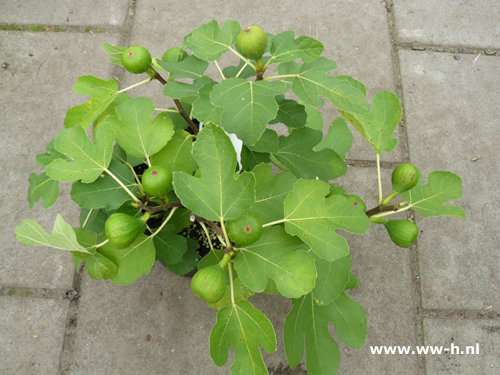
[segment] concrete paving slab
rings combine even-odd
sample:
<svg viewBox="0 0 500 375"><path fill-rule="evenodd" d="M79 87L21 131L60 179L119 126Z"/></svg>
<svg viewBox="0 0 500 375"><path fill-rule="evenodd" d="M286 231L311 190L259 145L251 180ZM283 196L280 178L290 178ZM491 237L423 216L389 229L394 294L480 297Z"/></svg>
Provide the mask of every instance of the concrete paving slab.
<svg viewBox="0 0 500 375"><path fill-rule="evenodd" d="M193 295L190 288L191 278L173 275L164 266L157 262L150 275L142 277L130 286L118 286L110 282L96 281L89 278L86 272L81 287L81 295L78 312L78 328L72 354L74 363L70 370L71 374L136 374L140 373L155 374L227 374L232 363L232 352L228 364L221 368L215 366L209 355L209 338L211 330L216 321L216 311ZM260 295L251 299L254 306L264 312L274 325L278 340L278 351L271 354L264 353L265 365L277 367L281 364L286 364L282 337L284 320L291 306L287 299L266 295Z"/></svg>
<svg viewBox="0 0 500 375"><path fill-rule="evenodd" d="M27 247L18 242L14 234L15 228L24 219L30 218L39 222L45 230L52 232L56 214L60 213L68 223L78 226L79 208L69 197L71 183L60 184L62 190L59 200L51 208L44 210L40 201L31 211L27 199L29 174L34 171L38 174L44 170L36 164L35 155L46 152L45 147L64 127L63 123L66 112L70 107L85 102L89 98L74 93L72 88L79 75L90 74L106 78L110 76L112 67L106 63L108 56L100 52L99 43L103 41L117 41L117 36L113 35L69 33L47 33L11 32L1 31L0 36L0 63L3 67L0 71L0 90L2 97L0 104L3 125L0 129L0 137L2 144L0 151L0 168L4 174L0 199L0 216L5 218L0 229L0 252L2 259L0 267L0 285L19 286L38 288L71 289L74 270L71 254L53 249Z"/></svg>
<svg viewBox="0 0 500 375"><path fill-rule="evenodd" d="M0 373L7 375L22 374L58 374L60 352L63 345L69 301L54 299L48 299L24 297L2 296L0 300Z"/></svg>
<svg viewBox="0 0 500 375"><path fill-rule="evenodd" d="M131 0L113 0L109 1L92 0L88 0L84 2L77 1L57 0L48 1L38 0L25 1L17 0L0 0L0 24L34 25L81 26L120 26L124 24Z"/></svg>
<svg viewBox="0 0 500 375"><path fill-rule="evenodd" d="M426 362L427 374L433 374L437 375L444 374L498 374L500 370L500 358L497 351L500 346L500 325L498 320L476 320L424 319L425 346L442 346L443 354L426 355Z"/></svg>
<svg viewBox="0 0 500 375"><path fill-rule="evenodd" d="M398 42L427 44L450 46L462 46L488 49L493 48L500 48L500 8L497 2L488 0L464 1L443 0L439 1L413 0L393 0Z"/></svg>
<svg viewBox="0 0 500 375"><path fill-rule="evenodd" d="M352 257L353 271L358 277L361 284L358 288L348 291L349 296L364 307L368 320L368 329L366 342L361 349L353 349L337 340L341 354L339 374L418 374L417 358L410 356L376 355L371 354L370 346L397 345L416 345L413 291L409 252L414 250L400 248L393 244L383 226L373 223L368 232L361 236L339 231L347 239ZM377 173L375 168L357 168L351 167L346 175L336 180L349 194L356 194L363 199L368 209L376 206L378 197ZM391 170L382 170L383 189L386 196L391 190ZM391 215L392 218L405 219L404 214Z"/></svg>
<svg viewBox="0 0 500 375"><path fill-rule="evenodd" d="M500 138L500 129L498 125L500 94L500 59L493 57L465 55L458 62L452 54L405 51L400 51L411 160L425 175L434 170L448 170L462 177L464 200L452 202L463 208L468 216L465 220L444 217L417 219L417 223L423 232L419 237L418 246L422 285L423 306L427 308L448 309L479 309L489 306L500 309L500 255L498 244L500 240L500 218L495 204L500 192L500 168L498 162Z"/></svg>
<svg viewBox="0 0 500 375"><path fill-rule="evenodd" d="M146 0L138 3L134 20L135 24L130 45L139 44L149 49L153 56L161 57L167 48L182 45L183 37L202 24L217 18L221 26L228 19L238 20L243 27L250 25L259 25L267 32L275 34L288 30L296 30L296 36L307 35L321 41L325 47L323 55L338 62L338 69L332 74L339 75L344 74L351 75L365 84L368 92L367 97L370 103L374 94L381 90L395 91L391 57L391 47L387 22L387 12L382 3L351 0L298 2L289 0L276 3L260 0L250 3L242 1L223 2L214 0L203 2L203 12L200 12L199 3L192 0L175 3ZM348 158L376 160L375 154L355 131L354 145ZM338 111L327 102L322 109L325 123L325 134L331 122L338 116ZM384 153L381 159L387 161L401 161L404 157L403 152L399 146L393 153ZM151 96L148 86L142 86L130 93L135 96ZM211 77L220 81L220 75L213 62L207 71ZM124 77L123 88L140 80L128 74ZM161 88L153 97L155 103L165 103ZM224 56L219 63L223 67L228 62L237 63L237 60Z"/></svg>

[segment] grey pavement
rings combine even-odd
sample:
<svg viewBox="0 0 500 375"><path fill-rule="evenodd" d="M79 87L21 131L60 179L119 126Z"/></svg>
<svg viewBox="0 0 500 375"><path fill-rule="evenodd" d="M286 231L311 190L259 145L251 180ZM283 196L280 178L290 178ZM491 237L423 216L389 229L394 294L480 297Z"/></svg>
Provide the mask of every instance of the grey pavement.
<svg viewBox="0 0 500 375"><path fill-rule="evenodd" d="M142 44L158 57L169 47L181 45L183 36L209 20L238 20L243 27L254 24L273 34L289 29L319 39L325 46L324 56L338 61L337 74L349 74L366 84L369 99L380 90L394 91L402 101L404 116L394 135L400 140L396 151L381 157L386 191L390 189L390 172L399 163L409 161L420 168L424 176L434 170L447 170L462 176L464 200L454 202L466 211L467 219L413 217L421 230L416 244L407 250L391 244L383 228L374 226L364 235L345 234L351 248L353 267L361 285L348 293L365 308L368 319L367 343L359 350L340 344L341 358L339 374L500 374L500 210L495 206L500 193L500 8L497 0L413 0L247 1L61 0L0 0L0 170L5 174L0 189L0 239L0 374L228 374L232 359L220 369L210 360L208 339L217 313L192 295L188 278L171 274L158 262L150 273L128 287L90 279L85 269L76 270L69 254L50 249L26 247L17 242L13 230L25 218L35 219L50 232L57 212L73 225L78 225L78 207L69 199L70 184L64 184L57 204L44 211L41 201L31 210L26 199L30 172L41 172L34 159L62 128L67 108L88 100L71 90L79 75L90 74L106 79L116 78L122 88L136 79L111 63L98 44L102 42L123 46ZM337 181L349 192L361 196L370 208L376 204L376 172L373 151L355 134L354 145L348 155L350 170ZM250 300L270 318L278 337L278 351L263 356L271 374L306 374L304 362L294 370L287 368L282 336L283 322L292 304L286 299L262 294ZM370 346L435 346L452 347L480 349L475 354L372 354ZM322 107L326 128L338 116L332 106ZM154 83L131 92L131 96L150 95ZM153 100L164 100L159 89Z"/></svg>

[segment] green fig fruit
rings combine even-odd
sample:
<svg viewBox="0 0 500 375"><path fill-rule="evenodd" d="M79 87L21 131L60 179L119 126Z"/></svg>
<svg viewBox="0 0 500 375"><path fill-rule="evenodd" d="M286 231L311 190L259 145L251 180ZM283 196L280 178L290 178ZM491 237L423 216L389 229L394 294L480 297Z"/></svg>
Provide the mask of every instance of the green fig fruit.
<svg viewBox="0 0 500 375"><path fill-rule="evenodd" d="M125 69L130 72L136 74L140 74L146 72L150 68L152 61L151 55L147 49L143 47L139 46L131 46L123 52L121 57L121 61Z"/></svg>
<svg viewBox="0 0 500 375"><path fill-rule="evenodd" d="M366 206L362 200L361 199L361 198L355 195L347 195L346 198L354 204L352 205L354 205L361 208L365 213L366 211Z"/></svg>
<svg viewBox="0 0 500 375"><path fill-rule="evenodd" d="M200 269L193 277L191 283L191 289L194 295L208 303L214 303L220 300L224 295L226 288L226 279L223 267L218 264Z"/></svg>
<svg viewBox="0 0 500 375"><path fill-rule="evenodd" d="M108 218L105 224L105 231L110 243L117 248L123 248L127 247L135 241L139 235L144 232L146 225L144 219L133 217L123 213L115 213Z"/></svg>
<svg viewBox="0 0 500 375"><path fill-rule="evenodd" d="M392 178L393 192L399 194L403 192L407 191L413 188L417 184L418 180L418 171L416 167L411 164L407 163L403 163L395 168L392 174Z"/></svg>
<svg viewBox="0 0 500 375"><path fill-rule="evenodd" d="M167 50L164 54L162 58L162 61L169 63L175 63L179 62L183 60L188 56L187 52L183 49L179 47L172 47Z"/></svg>
<svg viewBox="0 0 500 375"><path fill-rule="evenodd" d="M246 58L255 60L260 59L266 50L268 41L267 35L265 33L260 27L256 26L249 26L242 31L239 35L236 42L236 46L239 52Z"/></svg>
<svg viewBox="0 0 500 375"><path fill-rule="evenodd" d="M165 168L160 166L152 166L143 173L142 178L142 184L145 192L150 195L156 197L162 197L166 195L171 191L173 186L172 183L173 178L171 172Z"/></svg>
<svg viewBox="0 0 500 375"><path fill-rule="evenodd" d="M227 234L232 241L238 245L242 246L246 246L251 244L257 241L260 237L262 233L262 225L261 221L258 216L251 212L245 215L234 220L228 221L226 225Z"/></svg>
<svg viewBox="0 0 500 375"><path fill-rule="evenodd" d="M407 248L411 246L415 241L418 235L418 228L413 222L406 220L388 220L383 224L388 232L391 239L396 245L400 247Z"/></svg>

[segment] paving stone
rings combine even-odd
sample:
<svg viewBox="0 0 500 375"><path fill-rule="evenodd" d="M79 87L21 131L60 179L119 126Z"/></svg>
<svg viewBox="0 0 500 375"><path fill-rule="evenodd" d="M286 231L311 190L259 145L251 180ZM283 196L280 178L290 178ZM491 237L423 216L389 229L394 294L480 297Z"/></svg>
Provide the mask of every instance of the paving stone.
<svg viewBox="0 0 500 375"><path fill-rule="evenodd" d="M400 248L392 243L384 227L378 224L373 224L366 234L356 235L341 231L338 232L347 239L352 257L353 271L359 279L360 287L348 291L349 296L356 301L366 310L368 331L366 341L362 349L353 349L337 340L341 354L339 374L418 374L417 358L410 356L376 355L371 354L370 346L397 345L415 345L415 324L413 292L409 252L415 250ZM377 173L375 168L357 168L351 167L347 173L336 181L350 194L355 194L361 197L369 210L377 205L378 196ZM391 190L391 170L381 170L384 196L388 195ZM390 218L405 219L404 213L390 216Z"/></svg>
<svg viewBox="0 0 500 375"><path fill-rule="evenodd" d="M444 374L498 374L500 370L500 358L497 351L500 346L500 324L498 320L472 320L434 319L424 319L424 345L429 346L443 346L442 354L426 355L426 364L427 374L433 374L437 375ZM449 349L446 353L443 349Z"/></svg>
<svg viewBox="0 0 500 375"><path fill-rule="evenodd" d="M331 2L323 1L315 2L313 6L306 6L302 3L288 0L281 2L279 8L272 3L260 0L251 3L210 1L204 2L204 8L201 14L196 1L190 0L175 4L150 0L138 2L134 21L137 27L133 30L131 44L139 44L149 49L153 56L161 57L167 48L182 45L183 37L202 24L217 18L221 26L228 19L238 20L243 27L250 25L259 25L267 32L275 34L288 30L296 30L296 36L307 35L320 40L325 46L324 56L337 61L338 69L333 73L351 75L365 84L368 92L367 96L370 103L373 95L380 90L395 91L391 57L391 48L388 30L386 10L382 3L346 0ZM349 158L375 160L375 154L356 132L352 150L349 154ZM163 97L161 87L151 96L151 87L158 84L154 82L150 85L144 85L130 93L134 96L142 96L152 97L155 103L172 103ZM324 119L326 132L330 124L338 115L337 109L325 100L325 106L321 109ZM395 152L382 154L382 160L393 161L400 161L405 157L399 147ZM124 87L140 81L138 77L129 74L124 77ZM212 78L220 80L220 74L212 62L207 72ZM238 60L225 55L219 62L221 66L238 63ZM151 39L153 29L155 37ZM275 75L271 69L269 74Z"/></svg>
<svg viewBox="0 0 500 375"><path fill-rule="evenodd" d="M500 28L498 20L500 19L500 8L497 2L488 0L464 1L443 0L439 1L413 0L394 0L394 12L397 30L397 40L401 42L457 46L473 46L477 48L500 48Z"/></svg>
<svg viewBox="0 0 500 375"><path fill-rule="evenodd" d="M72 285L74 267L70 253L46 248L27 247L19 243L14 234L15 228L24 218L38 221L46 231L52 232L56 214L60 213L65 220L72 225L78 226L79 208L69 197L71 184L61 184L61 195L55 205L45 211L39 201L32 211L27 201L28 179L31 172L42 173L42 168L35 163L35 154L45 153L45 147L64 127L63 122L67 109L89 99L85 96L75 94L72 88L79 75L92 74L106 78L110 77L112 66L104 64L110 59L100 50L99 43L105 41L117 42L117 37L112 35L68 33L34 33L1 31L0 36L0 64L4 65L0 72L0 91L2 95L0 106L3 122L0 132L2 143L0 150L0 168L4 174L0 199L0 214L4 219L0 231L1 244L0 285L8 285L41 288L69 289Z"/></svg>
<svg viewBox="0 0 500 375"><path fill-rule="evenodd" d="M119 26L124 24L130 1L128 0L113 0L109 1L89 0L84 2L59 0L48 1L38 0L25 1L15 0L0 0L0 24L47 25L70 26Z"/></svg>
<svg viewBox="0 0 500 375"><path fill-rule="evenodd" d="M500 94L500 60L495 57L480 56L476 61L474 56L464 54L458 62L452 54L400 51L411 160L422 172L424 176L435 169L454 172L462 178L464 200L451 202L463 208L467 216L466 220L445 217L417 219L417 223L423 232L419 235L418 246L424 308L451 309L479 309L489 306L500 310L500 255L498 251L500 219L495 203L500 193L500 168L498 162L500 138L500 129L498 125Z"/></svg>
<svg viewBox="0 0 500 375"><path fill-rule="evenodd" d="M1 296L0 301L0 373L8 375L19 374L27 375L34 374L54 374L58 373L60 353L63 345L69 301L52 299L6 296Z"/></svg>
<svg viewBox="0 0 500 375"><path fill-rule="evenodd" d="M130 286L119 286L108 282L91 280L85 272L78 312L78 329L73 350L74 364L71 368L71 374L105 373L110 374L135 374L139 373L158 374L227 374L232 363L232 352L227 363L222 369L215 366L209 355L209 334L216 321L216 310L209 308L205 303L193 296L190 287L191 278L173 275L164 266L157 262L150 275L142 277ZM286 363L282 338L282 326L291 304L285 299L267 295L260 296L250 299L255 307L262 310L275 326L278 342L278 352L271 354L264 353L265 365L277 367L281 363Z"/></svg>

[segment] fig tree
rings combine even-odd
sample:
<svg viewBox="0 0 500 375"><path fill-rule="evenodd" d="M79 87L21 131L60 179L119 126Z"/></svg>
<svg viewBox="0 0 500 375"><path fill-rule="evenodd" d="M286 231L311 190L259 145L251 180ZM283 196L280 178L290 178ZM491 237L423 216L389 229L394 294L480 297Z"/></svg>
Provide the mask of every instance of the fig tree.
<svg viewBox="0 0 500 375"><path fill-rule="evenodd" d="M166 195L171 191L173 186L172 183L173 178L171 172L165 168L161 166L152 166L143 173L142 178L142 184L145 192L150 195L156 197L162 197Z"/></svg>
<svg viewBox="0 0 500 375"><path fill-rule="evenodd" d="M260 59L266 50L267 46L268 39L264 31L260 27L256 26L249 26L242 31L239 35L236 42L236 46L239 52L246 58L255 60Z"/></svg>
<svg viewBox="0 0 500 375"><path fill-rule="evenodd" d="M146 72L150 68L152 61L151 55L147 49L143 47L139 46L131 46L123 52L121 57L121 61L125 69L130 72L136 74L140 74Z"/></svg>
<svg viewBox="0 0 500 375"><path fill-rule="evenodd" d="M232 241L238 245L242 246L246 246L251 244L257 241L260 237L262 233L262 225L261 221L258 216L251 212L245 215L234 220L228 221L226 225L227 234Z"/></svg>
<svg viewBox="0 0 500 375"><path fill-rule="evenodd" d="M400 247L407 248L411 246L415 241L418 235L418 228L413 222L406 220L388 220L383 224L388 232L391 239L396 245Z"/></svg>
<svg viewBox="0 0 500 375"><path fill-rule="evenodd" d="M214 303L220 300L224 295L226 287L226 279L223 267L218 264L200 269L194 276L191 282L191 287L193 294L208 303Z"/></svg>
<svg viewBox="0 0 500 375"><path fill-rule="evenodd" d="M105 224L105 231L110 243L117 248L125 248L134 242L140 234L144 232L146 226L145 222L149 216L146 218L136 218L123 213L115 213L108 218Z"/></svg>
<svg viewBox="0 0 500 375"><path fill-rule="evenodd" d="M185 59L188 55L186 51L179 47L172 47L167 50L164 54L162 58L163 61L169 63L176 63L181 61Z"/></svg>

